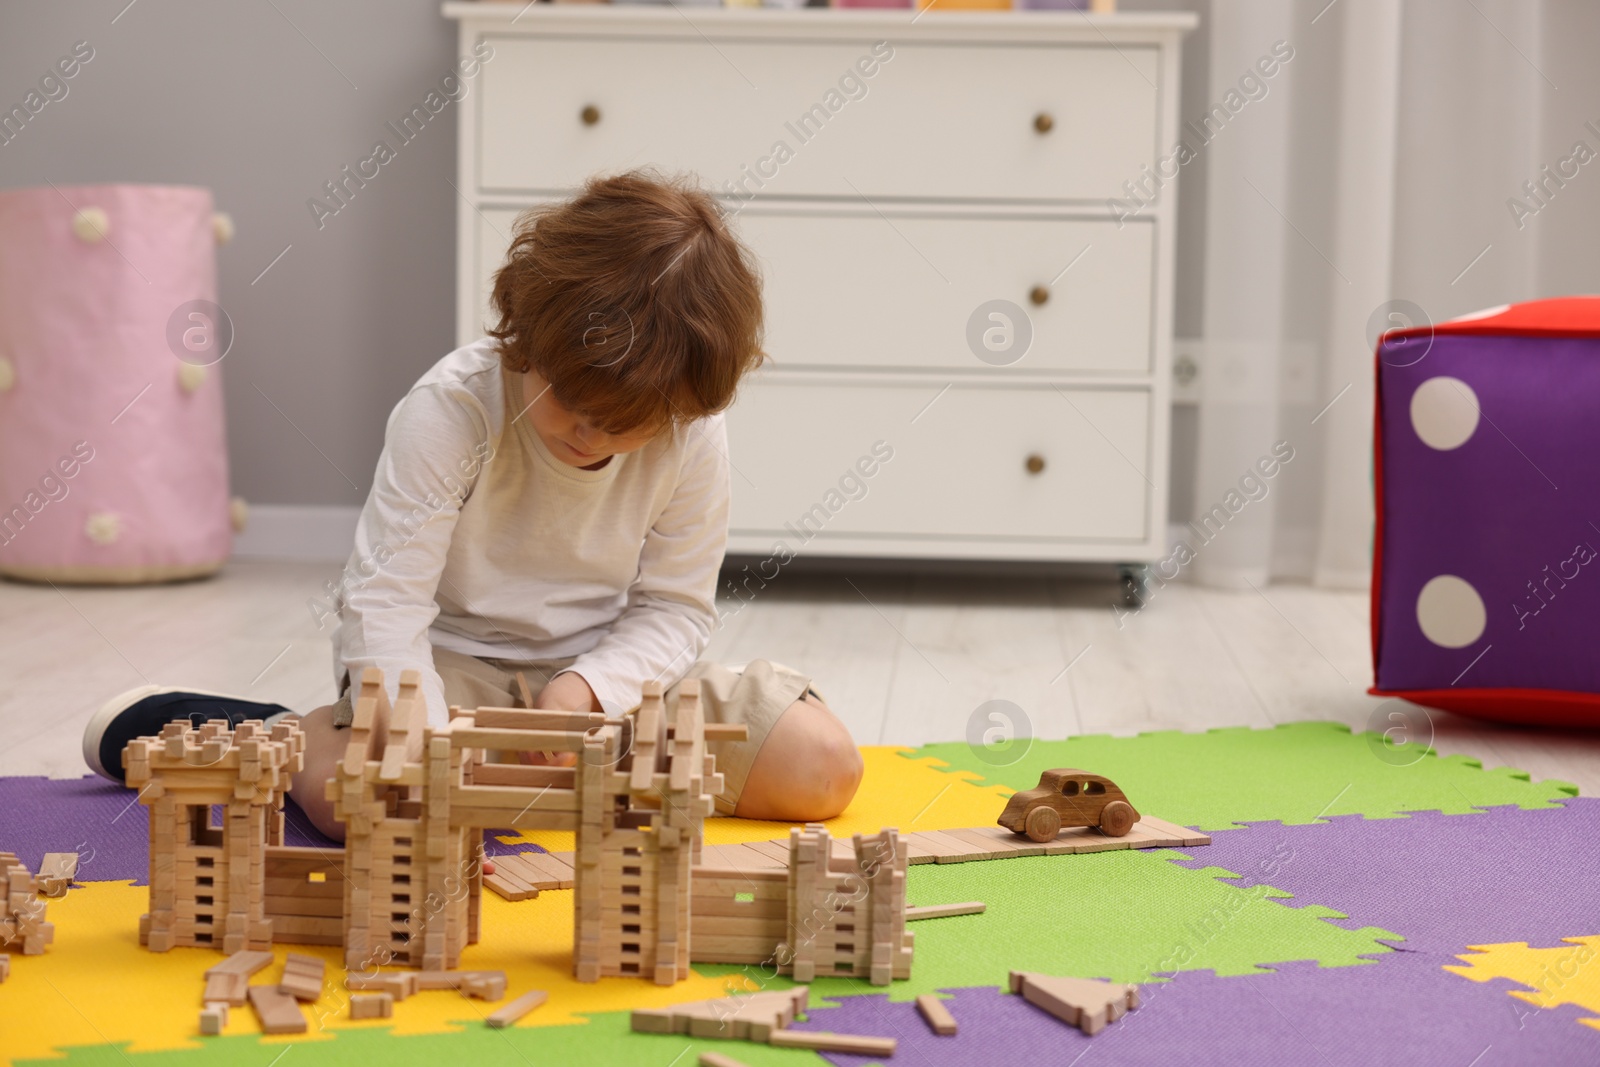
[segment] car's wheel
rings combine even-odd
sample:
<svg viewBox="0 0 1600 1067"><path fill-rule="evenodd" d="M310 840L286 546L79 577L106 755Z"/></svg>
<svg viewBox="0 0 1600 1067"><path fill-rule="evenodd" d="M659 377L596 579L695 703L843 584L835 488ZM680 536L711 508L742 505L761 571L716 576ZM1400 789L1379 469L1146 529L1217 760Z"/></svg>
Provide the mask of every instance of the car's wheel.
<svg viewBox="0 0 1600 1067"><path fill-rule="evenodd" d="M1108 836L1117 837L1125 836L1132 828L1136 820L1136 813L1129 803L1121 801L1112 801L1102 809L1099 825L1100 830Z"/></svg>
<svg viewBox="0 0 1600 1067"><path fill-rule="evenodd" d="M1025 822L1026 835L1032 840L1039 843L1048 843L1055 839L1061 827L1060 814L1048 805L1043 805L1028 812Z"/></svg>

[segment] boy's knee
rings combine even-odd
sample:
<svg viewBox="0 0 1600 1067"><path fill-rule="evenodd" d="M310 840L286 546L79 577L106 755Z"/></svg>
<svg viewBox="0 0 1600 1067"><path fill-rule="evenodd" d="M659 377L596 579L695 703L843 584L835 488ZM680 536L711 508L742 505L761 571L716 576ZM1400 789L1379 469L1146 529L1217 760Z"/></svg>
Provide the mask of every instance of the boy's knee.
<svg viewBox="0 0 1600 1067"><path fill-rule="evenodd" d="M834 817L848 806L862 781L863 765L860 753L847 729L820 700L798 700L780 717L757 756L735 814L742 817L795 821L818 821Z"/></svg>

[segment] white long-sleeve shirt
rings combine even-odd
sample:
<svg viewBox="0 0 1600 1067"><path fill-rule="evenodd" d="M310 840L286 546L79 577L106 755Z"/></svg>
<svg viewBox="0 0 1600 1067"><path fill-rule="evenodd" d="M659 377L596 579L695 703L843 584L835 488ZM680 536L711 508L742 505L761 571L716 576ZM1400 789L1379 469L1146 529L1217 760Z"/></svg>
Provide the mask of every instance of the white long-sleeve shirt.
<svg viewBox="0 0 1600 1067"><path fill-rule="evenodd" d="M726 434L721 414L667 430L637 452L617 455L596 471L567 466L549 452L521 410L518 380L503 370L492 338L450 352L417 382L389 416L385 443L344 574L341 622L333 638L335 677L357 681L367 665L381 668L393 699L402 669L420 670L430 723L448 721L442 682L433 668L433 646L481 657L531 661L577 656L573 665L609 712L633 707L646 680L675 683L704 649L716 618L714 594L727 536L729 491Z"/></svg>

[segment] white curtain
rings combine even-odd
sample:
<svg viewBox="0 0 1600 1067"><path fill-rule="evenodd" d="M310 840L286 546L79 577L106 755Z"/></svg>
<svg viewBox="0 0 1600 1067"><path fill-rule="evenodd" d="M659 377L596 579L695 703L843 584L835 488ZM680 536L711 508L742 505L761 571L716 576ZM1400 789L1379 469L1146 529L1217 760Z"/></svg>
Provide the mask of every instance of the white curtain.
<svg viewBox="0 0 1600 1067"><path fill-rule="evenodd" d="M1124 0L1123 10L1181 7L1199 12L1203 25L1186 45L1181 109L1195 153L1180 177L1177 333L1201 342L1198 418L1177 424L1175 473L1192 452L1192 491L1175 494L1174 522L1201 518L1229 499L1246 501L1220 532L1193 524L1183 534L1196 549L1193 571L1205 583L1244 589L1279 578L1357 589L1368 582L1372 532L1372 332L1383 322L1440 321L1495 304L1600 289L1600 158L1556 184L1541 169L1567 175L1577 141L1600 154L1600 5L1582 0L1203 0L1191 3ZM1294 455L1267 478L1259 465L1281 441Z"/></svg>

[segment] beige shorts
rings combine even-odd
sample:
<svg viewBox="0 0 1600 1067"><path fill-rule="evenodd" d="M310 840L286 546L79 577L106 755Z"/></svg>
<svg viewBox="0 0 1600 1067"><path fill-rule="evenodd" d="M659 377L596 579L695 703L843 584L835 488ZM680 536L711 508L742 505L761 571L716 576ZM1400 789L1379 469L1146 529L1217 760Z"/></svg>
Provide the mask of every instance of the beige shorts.
<svg viewBox="0 0 1600 1067"><path fill-rule="evenodd" d="M747 742L711 742L708 746L724 779L724 789L716 798L717 811L728 816L735 809L756 756L782 713L811 690L810 678L786 666L759 658L738 669L704 661L696 662L684 676L700 680L702 708L707 722L745 724L748 728ZM523 706L515 675L520 671L534 696L558 673L572 665L574 658L528 662L479 658L435 647L434 667L442 679L446 703L464 708ZM354 717L348 688L335 703L335 726L348 726ZM679 686L675 684L666 690L665 701L669 713L676 708Z"/></svg>

